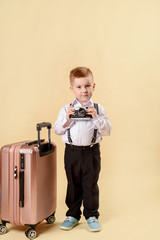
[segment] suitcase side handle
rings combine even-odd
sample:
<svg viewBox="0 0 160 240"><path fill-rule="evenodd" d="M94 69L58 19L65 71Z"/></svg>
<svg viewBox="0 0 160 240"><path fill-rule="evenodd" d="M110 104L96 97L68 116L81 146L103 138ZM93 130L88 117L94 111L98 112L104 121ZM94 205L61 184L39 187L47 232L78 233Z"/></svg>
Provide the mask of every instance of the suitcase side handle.
<svg viewBox="0 0 160 240"><path fill-rule="evenodd" d="M51 145L51 131L50 131L52 127L51 123L47 122L42 122L44 123L39 123L37 124L38 138L38 143L39 153L40 157L45 156L53 152L54 151L54 147L52 143ZM47 127L48 131L48 143L45 143L41 144L40 136L40 132L42 128L45 128L43 127Z"/></svg>
<svg viewBox="0 0 160 240"><path fill-rule="evenodd" d="M36 141L26 142L26 145L29 146L33 145L38 144L38 140L34 140ZM45 141L45 139L41 139L40 141L41 143Z"/></svg>

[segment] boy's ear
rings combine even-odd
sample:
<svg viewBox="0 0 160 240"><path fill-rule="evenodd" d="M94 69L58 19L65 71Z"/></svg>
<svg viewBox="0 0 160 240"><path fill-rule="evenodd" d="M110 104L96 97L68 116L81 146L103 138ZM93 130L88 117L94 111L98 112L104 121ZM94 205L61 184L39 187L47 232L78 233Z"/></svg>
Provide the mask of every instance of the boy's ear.
<svg viewBox="0 0 160 240"><path fill-rule="evenodd" d="M71 86L70 85L70 89L73 94L73 87Z"/></svg>
<svg viewBox="0 0 160 240"><path fill-rule="evenodd" d="M95 88L96 84L94 82L93 85L93 91Z"/></svg>

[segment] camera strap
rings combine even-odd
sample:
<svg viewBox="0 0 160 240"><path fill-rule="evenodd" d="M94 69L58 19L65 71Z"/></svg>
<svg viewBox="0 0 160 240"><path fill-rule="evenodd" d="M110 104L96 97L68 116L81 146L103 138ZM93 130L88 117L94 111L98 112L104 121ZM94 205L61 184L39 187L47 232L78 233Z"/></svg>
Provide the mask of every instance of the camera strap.
<svg viewBox="0 0 160 240"><path fill-rule="evenodd" d="M91 143L92 146L96 141L96 140L98 129L94 129L93 135ZM70 127L68 130L67 128L68 141L71 145L72 144L72 140L70 132ZM97 114L99 114L99 110L98 105L97 103L94 103L94 106L97 112ZM71 103L70 105L72 105Z"/></svg>

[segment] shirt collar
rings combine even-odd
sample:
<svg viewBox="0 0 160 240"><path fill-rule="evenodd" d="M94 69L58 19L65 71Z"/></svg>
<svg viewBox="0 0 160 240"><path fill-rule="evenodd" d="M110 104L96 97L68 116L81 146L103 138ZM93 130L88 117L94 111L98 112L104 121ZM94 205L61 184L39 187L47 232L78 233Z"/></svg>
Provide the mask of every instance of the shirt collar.
<svg viewBox="0 0 160 240"><path fill-rule="evenodd" d="M83 105L84 107L88 107L94 104L93 103L92 99L91 98L88 102ZM78 106L82 106L80 102L76 99L74 99L74 101L72 103L73 107L74 105Z"/></svg>

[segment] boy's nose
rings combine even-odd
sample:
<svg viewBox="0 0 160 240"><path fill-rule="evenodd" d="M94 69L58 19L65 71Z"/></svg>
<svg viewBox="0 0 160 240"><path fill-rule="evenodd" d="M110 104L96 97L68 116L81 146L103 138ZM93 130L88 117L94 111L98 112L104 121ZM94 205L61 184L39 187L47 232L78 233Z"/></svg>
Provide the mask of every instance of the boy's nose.
<svg viewBox="0 0 160 240"><path fill-rule="evenodd" d="M84 86L84 88L82 88L82 92L87 92L87 90Z"/></svg>

